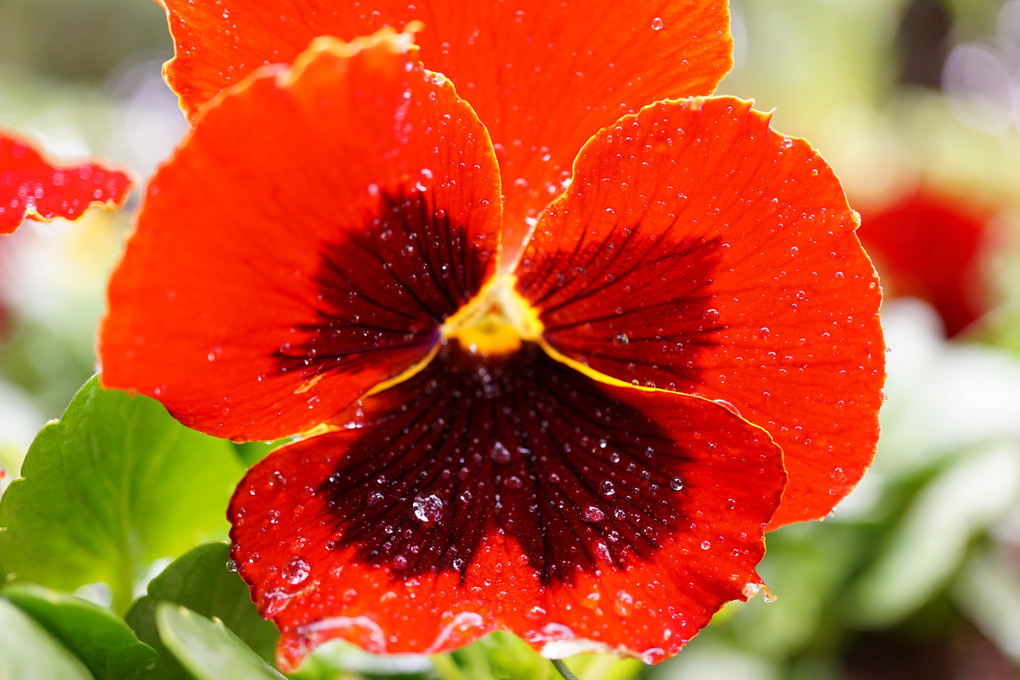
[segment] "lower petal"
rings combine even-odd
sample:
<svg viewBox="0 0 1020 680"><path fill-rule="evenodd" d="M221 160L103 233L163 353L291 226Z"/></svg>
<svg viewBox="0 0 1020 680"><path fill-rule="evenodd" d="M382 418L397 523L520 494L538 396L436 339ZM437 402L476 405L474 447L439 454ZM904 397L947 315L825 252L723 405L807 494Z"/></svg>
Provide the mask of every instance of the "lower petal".
<svg viewBox="0 0 1020 680"><path fill-rule="evenodd" d="M284 666L294 667L311 648L331 638L344 638L378 653L429 653L452 649L498 628L515 632L549 657L587 650L614 650L656 661L678 650L727 601L751 595L761 583L753 570L763 554L762 532L778 503L785 478L779 453L766 434L716 404L692 396L600 384L554 360L532 343L505 357L476 357L450 342L423 371L395 387L363 400L351 428L314 437L280 448L248 473L230 505L234 557L263 615L273 618L284 633L279 652Z"/></svg>

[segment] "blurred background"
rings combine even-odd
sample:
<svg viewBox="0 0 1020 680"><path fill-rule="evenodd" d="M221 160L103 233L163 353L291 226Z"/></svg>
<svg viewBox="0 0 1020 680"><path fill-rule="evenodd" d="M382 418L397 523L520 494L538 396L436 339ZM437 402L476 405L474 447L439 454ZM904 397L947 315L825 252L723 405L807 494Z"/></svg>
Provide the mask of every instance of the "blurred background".
<svg viewBox="0 0 1020 680"><path fill-rule="evenodd" d="M808 138L836 170L864 223L859 233L883 277L889 373L878 456L861 486L824 521L771 533L760 572L779 601L730 605L677 657L655 668L593 656L575 664L581 678L725 679L738 680L907 678L996 680L1020 678L1020 0L732 0L736 66L719 92L757 100L757 109L775 110L774 127L782 133ZM187 129L174 97L160 78L160 66L173 52L160 6L140 0L0 0L0 126L25 133L62 160L99 153L146 178ZM93 211L79 224L27 225L0 244L0 491L16 475L25 452L42 423L58 416L95 367L93 341L107 276L128 225L132 205L117 214ZM375 659L343 649L317 660L325 677L544 677L546 667L511 636L496 636L444 658Z"/></svg>

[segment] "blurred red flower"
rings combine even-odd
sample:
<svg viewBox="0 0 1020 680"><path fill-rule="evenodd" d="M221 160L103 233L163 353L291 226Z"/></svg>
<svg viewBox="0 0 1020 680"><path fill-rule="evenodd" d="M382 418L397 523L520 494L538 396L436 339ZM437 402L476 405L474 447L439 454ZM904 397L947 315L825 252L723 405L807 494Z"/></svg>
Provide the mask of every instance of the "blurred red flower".
<svg viewBox="0 0 1020 680"><path fill-rule="evenodd" d="M981 256L991 241L990 215L962 202L928 189L922 189L906 195L879 210L864 212L859 237L879 267L890 295L919 297L933 305L945 324L947 335L954 336L969 326L989 310L988 288L983 276Z"/></svg>
<svg viewBox="0 0 1020 680"><path fill-rule="evenodd" d="M436 652L459 646L495 629L511 629L549 656L606 648L657 661L679 649L725 601L754 594L765 526L823 516L855 485L874 454L884 361L876 275L853 234L858 222L832 172L807 143L775 134L747 102L729 98L664 99L710 92L730 66L726 3L398 3L285 2L271 13L247 3L166 1L178 55L166 68L195 129L150 184L125 254L111 281L100 345L105 384L152 394L189 427L241 441L305 434L251 469L231 503L233 555L262 612L281 627L280 662L291 668L316 644L340 636L375 652ZM324 37L297 54L315 33L355 34L423 19L421 61L410 34L386 30L348 44Z"/></svg>
<svg viewBox="0 0 1020 680"><path fill-rule="evenodd" d="M75 165L58 165L44 156L28 141L9 132L0 131L0 234L11 234L28 218L51 222L54 218L79 219L90 207L120 208L134 184L125 172L110 169L103 164L92 162Z"/></svg>

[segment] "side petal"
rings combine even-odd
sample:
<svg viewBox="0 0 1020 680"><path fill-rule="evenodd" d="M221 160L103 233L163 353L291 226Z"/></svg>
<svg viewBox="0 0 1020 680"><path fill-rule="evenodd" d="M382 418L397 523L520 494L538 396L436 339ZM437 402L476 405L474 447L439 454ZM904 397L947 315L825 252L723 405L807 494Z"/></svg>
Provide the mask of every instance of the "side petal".
<svg viewBox="0 0 1020 680"><path fill-rule="evenodd" d="M752 422L764 427L782 448L790 481L773 525L824 516L857 482L875 454L884 370L884 345L877 315L881 296L874 270L853 233L858 223L832 170L806 142L771 132L767 115L752 111L750 103L728 98L657 103L597 134L578 157L570 190L544 214L517 270L519 291L539 313L548 345L568 358L617 379L720 400Z"/></svg>
<svg viewBox="0 0 1020 680"><path fill-rule="evenodd" d="M348 45L326 38L304 55L290 72L274 68L249 81L206 112L174 156L152 179L123 258L111 279L99 346L104 385L132 389L158 398L179 420L196 429L234 439L271 439L304 431L330 419L372 388L425 359L438 340L441 321L474 295L495 268L500 217L498 172L487 133L447 80L424 71L408 52L411 36L389 32Z"/></svg>
<svg viewBox="0 0 1020 680"><path fill-rule="evenodd" d="M763 555L762 533L779 500L785 478L779 451L766 434L714 403L687 395L600 384L552 359L531 342L503 358L478 358L451 342L421 373L362 402L353 428L313 437L281 448L251 470L231 501L233 556L263 615L274 619L283 632L278 654L285 669L296 665L316 645L339 636L376 653L430 653L452 649L498 628L515 632L549 657L588 650L613 650L657 661L681 648L727 600L749 597L761 583L753 569Z"/></svg>
<svg viewBox="0 0 1020 680"><path fill-rule="evenodd" d="M577 151L594 132L653 100L711 93L732 65L727 3L723 0L690 0L681 3L664 0L569 0L562 2L455 2L447 0L340 2L333 0L282 0L269 4L235 0L205 1L164 0L177 53L164 72L190 119L217 93L264 63L290 62L315 36L327 34L346 39L370 33L385 25L400 29L412 19L425 23L420 40L425 66L448 76L476 110L496 144L506 197L506 243L509 256L517 254L531 219L561 190Z"/></svg>
<svg viewBox="0 0 1020 680"><path fill-rule="evenodd" d="M11 234L28 218L48 222L58 218L77 220L91 207L116 209L122 206L134 184L128 174L98 162L90 162L73 165L62 165L49 159L26 140L14 134L0 130L0 234Z"/></svg>

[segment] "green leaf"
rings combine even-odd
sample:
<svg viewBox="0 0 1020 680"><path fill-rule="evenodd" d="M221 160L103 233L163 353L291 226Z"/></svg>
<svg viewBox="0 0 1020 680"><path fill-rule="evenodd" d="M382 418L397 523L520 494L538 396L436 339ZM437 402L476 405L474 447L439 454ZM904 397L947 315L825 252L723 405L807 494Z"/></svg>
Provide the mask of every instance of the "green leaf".
<svg viewBox="0 0 1020 680"><path fill-rule="evenodd" d="M152 667L156 658L155 650L141 642L122 620L108 610L74 596L54 592L29 584L17 584L5 588L0 594L29 616L86 665L92 676L99 680L131 680L144 677L148 669Z"/></svg>
<svg viewBox="0 0 1020 680"><path fill-rule="evenodd" d="M162 601L156 607L156 620L158 629L163 642L184 666L199 680L286 680L284 676L273 669L220 622L214 622L186 608Z"/></svg>
<svg viewBox="0 0 1020 680"><path fill-rule="evenodd" d="M246 442L234 443L236 453L246 467L252 467L272 451L287 443L287 439L268 442Z"/></svg>
<svg viewBox="0 0 1020 680"><path fill-rule="evenodd" d="M0 680L92 680L92 677L84 665L48 634L46 630L7 600L0 597Z"/></svg>
<svg viewBox="0 0 1020 680"><path fill-rule="evenodd" d="M46 425L32 444L22 468L23 478L12 483L0 501L0 555L6 568L17 578L68 591L88 583L102 581L111 587L114 609L122 614L130 605L135 583L143 577L155 559L178 555L199 542L221 538L226 534L225 507L243 471L230 443L185 428L170 417L159 403L149 398L101 388L95 376L76 395L61 420Z"/></svg>
<svg viewBox="0 0 1020 680"><path fill-rule="evenodd" d="M148 595L139 599L127 615L127 622L142 640L151 645L158 651L157 677L168 680L190 680L190 676L167 651L160 638L155 619L157 602L164 601L182 605L202 615L219 620L265 660L272 662L279 633L272 623L263 619L250 599L248 588L236 573L228 569L229 547L224 543L211 543L195 548L173 562L148 585Z"/></svg>

